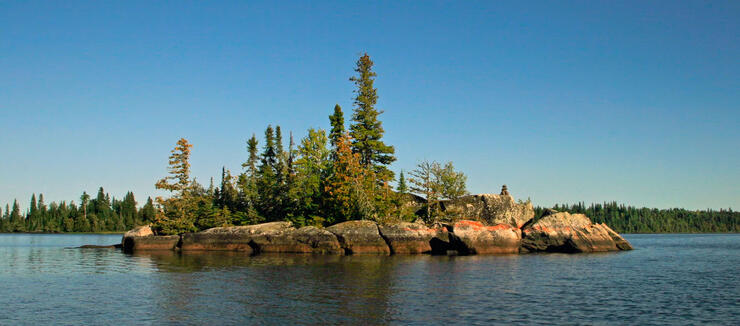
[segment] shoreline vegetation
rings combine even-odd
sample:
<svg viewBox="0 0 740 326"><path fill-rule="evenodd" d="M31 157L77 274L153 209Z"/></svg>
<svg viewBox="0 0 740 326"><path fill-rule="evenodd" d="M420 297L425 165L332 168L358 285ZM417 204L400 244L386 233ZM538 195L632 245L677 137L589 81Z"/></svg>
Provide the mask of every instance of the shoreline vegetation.
<svg viewBox="0 0 740 326"><path fill-rule="evenodd" d="M221 171L221 182L216 186L212 177L207 188L190 176L190 157L192 145L184 138L179 139L169 158L169 175L156 182L155 188L171 192L169 197L148 198L140 209L131 191L121 199L113 198L100 187L94 199L84 191L78 203L65 201L46 204L42 194L32 195L29 210L22 214L17 201L0 209L0 232L60 233L69 232L93 233L108 232L122 233L141 225L150 225L154 235L179 235L219 227L243 226L286 221L298 228L308 226L323 228L349 221L366 220L382 225L414 222L429 226L444 224L452 225L472 216L462 208L450 204L471 197L466 188L467 175L455 170L452 162L421 161L413 171L395 173L388 168L396 159L394 147L383 142L384 130L379 116L384 112L375 108L378 97L374 82L376 75L370 58L366 53L357 60L353 75L349 80L355 85L353 109L347 126L342 108L337 104L329 116L330 130L308 128L306 136L295 143L292 131L288 136L287 149L280 125L266 127L262 144L253 133L246 143L246 160L237 176L224 166ZM587 206L582 204L553 206L554 211L584 214L597 224L606 223L619 233L653 233L740 232L740 213L729 210L690 211L683 209L662 209L636 208L612 202ZM553 212L548 208L534 207L535 221ZM501 195L509 195L505 185Z"/></svg>

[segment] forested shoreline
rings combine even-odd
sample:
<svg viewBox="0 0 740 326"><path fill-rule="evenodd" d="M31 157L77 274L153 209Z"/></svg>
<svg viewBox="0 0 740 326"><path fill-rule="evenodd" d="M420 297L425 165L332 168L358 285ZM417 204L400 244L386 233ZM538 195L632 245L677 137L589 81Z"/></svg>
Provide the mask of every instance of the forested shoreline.
<svg viewBox="0 0 740 326"><path fill-rule="evenodd" d="M679 208L662 209L642 207L641 208L613 202L594 203L587 206L582 202L575 204L556 204L552 210L586 214L595 223L604 223L619 233L740 233L740 213L731 209L708 210L690 210ZM535 217L541 216L547 208L535 207Z"/></svg>
<svg viewBox="0 0 740 326"><path fill-rule="evenodd" d="M140 207L131 191L120 200L112 197L101 187L93 199L84 191L78 204L73 201L46 204L42 194L32 196L28 211L21 212L17 200L0 209L0 232L122 232L138 225L150 224L157 235L180 234L220 226L247 225L277 221L289 221L298 226L312 225L321 227L351 220L370 220L381 223L419 221L429 225L440 222L452 222L462 217L452 211L440 209L442 202L467 195L465 174L456 170L451 162L421 161L406 177L402 170L397 176L389 167L396 159L394 147L383 141L384 130L379 116L384 112L375 108L378 97L374 82L376 76L369 56L365 54L357 60L353 76L348 79L355 85L353 109L346 127L343 109L337 104L328 118L331 129L310 128L297 145L290 131L286 147L282 127L267 125L261 144L254 133L246 142L246 159L235 176L226 166L221 169L221 182L216 186L212 177L208 186L203 186L190 176L190 156L193 145L185 138L179 139L168 160L168 175L155 183L155 188L171 192L169 197L148 198ZM620 233L685 232L740 232L740 214L731 210L690 211L683 209L655 209L630 207L612 202L600 204L555 205L555 210L586 214L596 223L605 223ZM534 214L541 216L545 209L537 207Z"/></svg>
<svg viewBox="0 0 740 326"><path fill-rule="evenodd" d="M138 205L132 192L129 192L120 200L111 196L100 187L95 199L84 193L80 198L86 198L84 207L72 201L45 203L42 194L33 194L27 210L21 211L17 200L0 208L0 233L25 232L29 233L110 232L123 232L137 225L152 223L157 211L152 199L148 198L143 205ZM708 210L689 210L681 208L662 209L631 206L614 202L595 203L587 205L581 202L576 204L557 204L550 209L585 214L595 223L605 223L619 233L740 233L740 212L730 209ZM536 217L541 216L547 208L538 206L534 208Z"/></svg>
<svg viewBox="0 0 740 326"><path fill-rule="evenodd" d="M134 197L133 193L128 191L121 200L111 197L101 186L93 199L86 191L80 197L80 204L70 201L53 202L48 204L45 203L43 194L33 194L30 200L29 208L22 213L17 200L0 209L0 232L6 233L15 232L45 233L86 232L123 232L136 226L151 223L156 213L156 209L152 199L148 198L143 205L139 206Z"/></svg>

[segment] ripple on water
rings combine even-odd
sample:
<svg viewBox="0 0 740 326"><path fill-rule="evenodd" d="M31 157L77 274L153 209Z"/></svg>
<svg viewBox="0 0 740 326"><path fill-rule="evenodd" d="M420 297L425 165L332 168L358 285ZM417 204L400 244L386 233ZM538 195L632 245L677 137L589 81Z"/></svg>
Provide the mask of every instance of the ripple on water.
<svg viewBox="0 0 740 326"><path fill-rule="evenodd" d="M15 235L0 235L0 282L3 290L0 300L0 324L131 324L203 324L215 321L225 324L261 323L266 324L480 324L658 324L666 325L707 323L722 324L740 324L740 292L737 272L740 268L740 235L630 235L626 236L638 249L630 252L579 255L541 254L516 256L353 256L265 255L251 257L240 253L198 253L152 252L129 255L113 249L64 249L85 244L105 245L120 242L120 235Z"/></svg>

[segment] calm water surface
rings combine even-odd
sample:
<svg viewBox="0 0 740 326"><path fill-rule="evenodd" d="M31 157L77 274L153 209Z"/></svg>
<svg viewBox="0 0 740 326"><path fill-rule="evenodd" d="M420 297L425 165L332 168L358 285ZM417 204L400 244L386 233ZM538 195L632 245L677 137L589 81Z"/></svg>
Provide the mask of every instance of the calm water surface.
<svg viewBox="0 0 740 326"><path fill-rule="evenodd" d="M0 234L0 324L65 324L69 325L112 324L427 324L657 324L661 325L700 324L740 325L740 234L700 235L626 235L628 239L638 250L605 254L547 254L512 256L446 256L337 257L292 255L251 257L230 253L182 254L167 252L128 255L114 249L66 249L84 244L112 244L120 241L120 235L48 235Z"/></svg>

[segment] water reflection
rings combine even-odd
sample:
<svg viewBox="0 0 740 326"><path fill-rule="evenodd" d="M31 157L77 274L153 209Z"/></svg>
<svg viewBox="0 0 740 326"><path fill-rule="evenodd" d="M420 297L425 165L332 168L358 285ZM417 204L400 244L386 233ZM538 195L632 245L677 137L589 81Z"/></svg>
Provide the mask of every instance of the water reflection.
<svg viewBox="0 0 740 326"><path fill-rule="evenodd" d="M228 318L246 318L270 324L289 318L298 311L302 312L304 321L311 323L322 323L330 321L352 323L387 315L390 309L389 302L394 290L394 274L398 265L414 257L395 259L390 257L368 256L302 255L266 255L250 256L236 252L184 252L150 252L133 254L134 257L150 260L162 282L157 283L158 291L165 294L159 304L169 321L188 322L181 319L183 309L194 309L213 300L220 300L229 303L212 312L230 314Z"/></svg>
<svg viewBox="0 0 740 326"><path fill-rule="evenodd" d="M65 249L84 244L110 244L120 240L120 236L63 235L0 235L0 324L237 324L512 324L738 324L740 277L737 271L740 264L740 235L680 236L633 236L627 239L641 249L629 252L578 255L558 254L497 256L378 256L246 255L236 252L179 252L168 251L127 254L115 249Z"/></svg>

